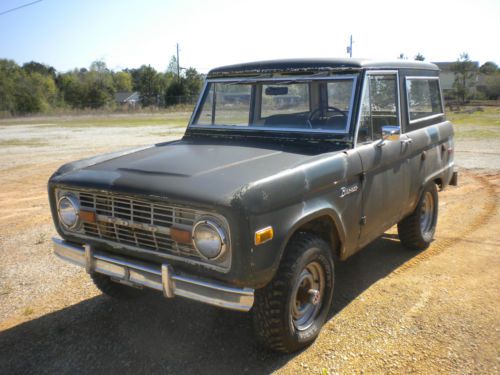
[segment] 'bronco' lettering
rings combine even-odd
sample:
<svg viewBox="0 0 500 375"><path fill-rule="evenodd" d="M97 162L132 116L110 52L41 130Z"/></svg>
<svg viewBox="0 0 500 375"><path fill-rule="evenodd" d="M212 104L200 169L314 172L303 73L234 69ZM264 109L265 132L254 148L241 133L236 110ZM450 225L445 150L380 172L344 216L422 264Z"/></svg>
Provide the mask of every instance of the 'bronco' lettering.
<svg viewBox="0 0 500 375"><path fill-rule="evenodd" d="M358 191L359 187L358 185L354 185L346 187L341 187L341 193L340 198L342 198L357 191Z"/></svg>

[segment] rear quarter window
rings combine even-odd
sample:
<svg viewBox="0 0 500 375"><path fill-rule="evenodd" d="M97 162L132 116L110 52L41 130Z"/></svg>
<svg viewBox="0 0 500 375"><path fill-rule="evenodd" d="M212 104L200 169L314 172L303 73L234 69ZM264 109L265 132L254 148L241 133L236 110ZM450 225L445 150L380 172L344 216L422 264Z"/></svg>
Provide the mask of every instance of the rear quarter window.
<svg viewBox="0 0 500 375"><path fill-rule="evenodd" d="M408 104L408 112L410 124L417 122L434 118L443 115L443 110L438 77L406 77L406 85Z"/></svg>

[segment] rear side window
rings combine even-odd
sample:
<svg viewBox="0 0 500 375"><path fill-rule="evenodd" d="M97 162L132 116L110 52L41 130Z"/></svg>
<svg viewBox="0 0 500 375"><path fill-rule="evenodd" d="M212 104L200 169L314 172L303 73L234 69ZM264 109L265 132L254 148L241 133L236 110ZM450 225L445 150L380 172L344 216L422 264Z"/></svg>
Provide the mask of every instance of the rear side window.
<svg viewBox="0 0 500 375"><path fill-rule="evenodd" d="M408 101L408 110L410 123L428 119L442 115L443 111L439 86L439 79L436 77L406 77L406 86Z"/></svg>

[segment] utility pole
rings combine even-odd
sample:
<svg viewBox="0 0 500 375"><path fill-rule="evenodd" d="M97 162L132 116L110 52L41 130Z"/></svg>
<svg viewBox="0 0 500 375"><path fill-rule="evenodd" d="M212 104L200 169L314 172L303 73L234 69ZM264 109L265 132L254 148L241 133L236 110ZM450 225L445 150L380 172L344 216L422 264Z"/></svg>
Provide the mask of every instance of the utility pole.
<svg viewBox="0 0 500 375"><path fill-rule="evenodd" d="M177 42L177 70L178 80L180 80L180 70L179 53L179 45Z"/></svg>
<svg viewBox="0 0 500 375"><path fill-rule="evenodd" d="M352 43L353 45L352 33L350 36L350 42L348 47L347 45L347 53L349 53L349 57L352 58Z"/></svg>

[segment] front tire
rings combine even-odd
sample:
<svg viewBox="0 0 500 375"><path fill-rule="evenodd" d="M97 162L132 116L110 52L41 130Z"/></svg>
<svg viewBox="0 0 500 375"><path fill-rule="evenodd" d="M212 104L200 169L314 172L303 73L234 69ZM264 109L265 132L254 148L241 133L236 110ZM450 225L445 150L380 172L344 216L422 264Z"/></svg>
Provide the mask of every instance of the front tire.
<svg viewBox="0 0 500 375"><path fill-rule="evenodd" d="M256 291L254 309L254 325L256 333L262 343L269 349L284 353L290 353L301 349L312 343L316 338L326 320L332 302L334 282L334 267L331 249L325 241L314 235L307 233L300 233L294 236L287 247L284 258L273 280L265 287Z"/></svg>
<svg viewBox="0 0 500 375"><path fill-rule="evenodd" d="M413 213L398 223L398 234L402 244L409 249L414 250L425 250L431 243L436 229L438 216L438 195L436 185L432 182L425 187L420 199Z"/></svg>

